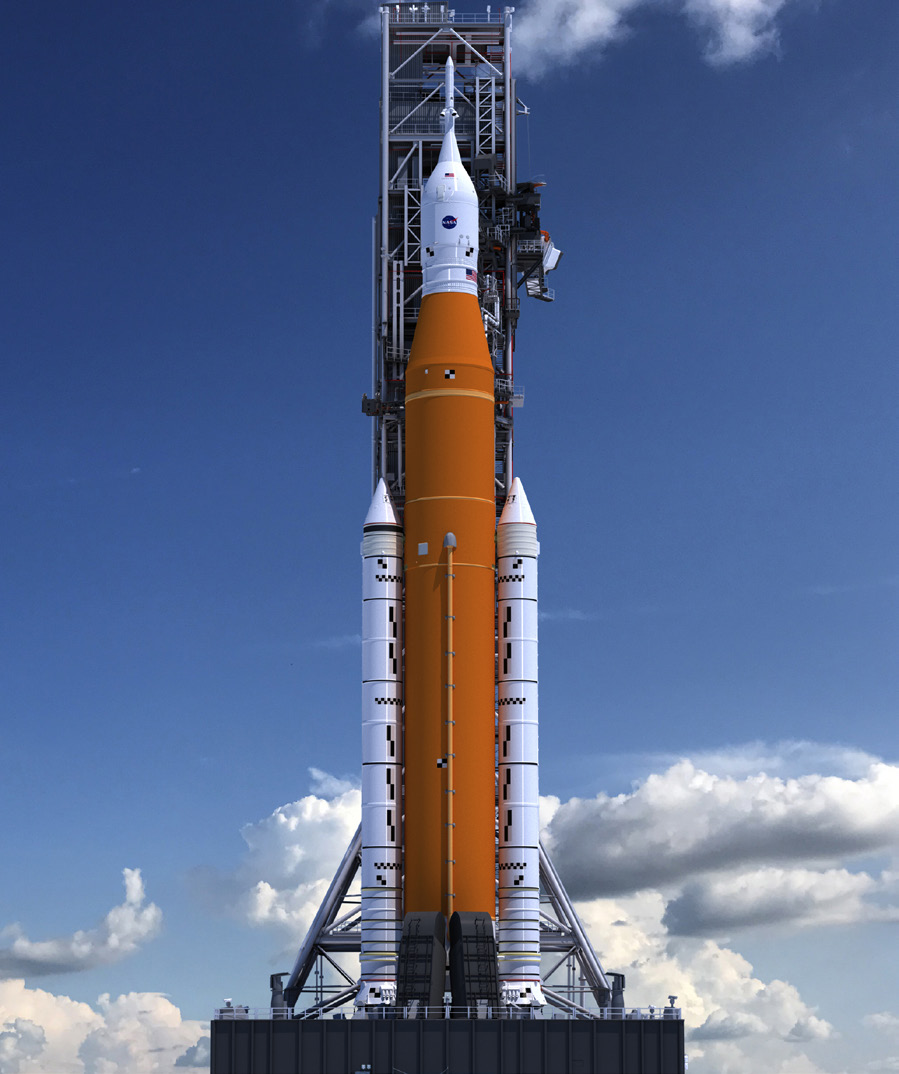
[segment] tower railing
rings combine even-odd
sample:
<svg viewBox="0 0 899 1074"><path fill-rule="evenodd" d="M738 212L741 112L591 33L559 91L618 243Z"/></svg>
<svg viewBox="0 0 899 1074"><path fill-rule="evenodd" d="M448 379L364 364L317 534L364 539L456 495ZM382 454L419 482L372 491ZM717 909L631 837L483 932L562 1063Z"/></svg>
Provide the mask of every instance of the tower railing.
<svg viewBox="0 0 899 1074"><path fill-rule="evenodd" d="M390 12L390 22L400 24L502 24L504 16L502 7L494 12L460 13L441 4L424 4L411 6L395 4L386 5Z"/></svg>
<svg viewBox="0 0 899 1074"><path fill-rule="evenodd" d="M674 1020L683 1018L681 1007L673 1006L595 1008L589 1009L573 1003L564 1012L550 1006L517 1007L485 1005L455 1006L449 1003L438 1006L420 1006L414 1003L404 1007L357 1007L348 1004L335 1008L325 1005L298 1012L289 1007L275 1008L253 1008L246 1006L227 1006L215 1009L213 1019L220 1020L310 1020L327 1018L339 1020L390 1020L451 1019L456 1018L498 1020L566 1020L572 1018L590 1020Z"/></svg>

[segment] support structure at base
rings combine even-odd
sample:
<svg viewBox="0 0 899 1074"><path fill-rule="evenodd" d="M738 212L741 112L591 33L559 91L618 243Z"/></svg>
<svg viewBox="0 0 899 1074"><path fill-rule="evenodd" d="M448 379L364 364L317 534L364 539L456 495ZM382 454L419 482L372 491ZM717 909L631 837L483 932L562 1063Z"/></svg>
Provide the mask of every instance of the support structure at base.
<svg viewBox="0 0 899 1074"><path fill-rule="evenodd" d="M552 1006L570 1015L590 1016L590 1008L624 1008L623 976L604 971L570 899L542 843L540 849L540 884L554 916L541 912L540 946L542 954L556 955L556 961L544 974L545 996ZM346 1002L345 993L351 992L355 982L333 958L341 953L359 953L361 942L359 906L347 908L348 892L359 870L361 859L361 829L357 829L302 945L287 983L282 985L284 974L272 977L272 1008L294 1008L311 980L321 982L326 965L345 987L316 994L310 1006L327 1011ZM567 965L569 982L554 988L551 977Z"/></svg>
<svg viewBox="0 0 899 1074"><path fill-rule="evenodd" d="M353 1074L360 1071L387 1074L398 1070L411 1074L684 1074L684 1022L678 1017L666 1017L661 1010L655 1019L456 1019L327 1018L307 1020L214 1019L211 1024L212 1074Z"/></svg>

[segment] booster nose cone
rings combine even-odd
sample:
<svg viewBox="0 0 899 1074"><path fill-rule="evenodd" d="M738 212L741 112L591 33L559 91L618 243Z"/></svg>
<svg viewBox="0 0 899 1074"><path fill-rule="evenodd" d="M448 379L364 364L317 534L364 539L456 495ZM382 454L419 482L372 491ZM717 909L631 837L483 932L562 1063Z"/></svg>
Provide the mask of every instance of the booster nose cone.
<svg viewBox="0 0 899 1074"><path fill-rule="evenodd" d="M536 525L535 519L531 509L520 478L516 477L513 481L511 488L499 520L498 525L521 524Z"/></svg>
<svg viewBox="0 0 899 1074"><path fill-rule="evenodd" d="M391 495L383 478L381 478L378 483L363 525L363 532L387 529L401 529L400 524Z"/></svg>
<svg viewBox="0 0 899 1074"><path fill-rule="evenodd" d="M536 535L536 522L521 481L517 476L514 480L497 524L497 556L538 556L540 547Z"/></svg>

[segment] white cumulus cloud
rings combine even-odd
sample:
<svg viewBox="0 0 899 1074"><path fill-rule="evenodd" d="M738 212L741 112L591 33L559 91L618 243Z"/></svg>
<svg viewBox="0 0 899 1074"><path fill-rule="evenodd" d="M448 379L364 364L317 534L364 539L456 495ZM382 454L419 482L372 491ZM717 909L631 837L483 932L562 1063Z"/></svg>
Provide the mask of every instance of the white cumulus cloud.
<svg viewBox="0 0 899 1074"><path fill-rule="evenodd" d="M646 0L532 0L516 18L514 25L514 40L516 63L525 73L537 75L552 67L571 63L588 51L599 51L627 35L626 18L631 11L644 4Z"/></svg>
<svg viewBox="0 0 899 1074"><path fill-rule="evenodd" d="M668 903L664 920L671 933L685 935L720 935L740 928L786 922L796 926L842 925L865 921L899 920L899 909L874 905L864 899L883 886L865 872L853 873L843 869L815 870L800 868L765 867L698 879L687 883L679 894Z"/></svg>
<svg viewBox="0 0 899 1074"><path fill-rule="evenodd" d="M761 773L784 778L797 777L811 772L821 775L834 775L855 778L864 777L879 758L865 751L850 746L801 740L783 740L771 743L756 740L722 747L712 750L691 753L690 760L695 767L713 775L743 778ZM670 754L655 754L646 756L650 772L668 768L684 758Z"/></svg>
<svg viewBox="0 0 899 1074"><path fill-rule="evenodd" d="M727 1013L720 1009L715 1009L698 1028L692 1031L690 1040L728 1040L739 1039L747 1036L764 1033L766 1029L765 1023L755 1014L741 1012Z"/></svg>
<svg viewBox="0 0 899 1074"><path fill-rule="evenodd" d="M725 64L742 62L753 58L761 53L773 51L777 44L776 17L790 0L685 0L684 9L686 14L708 37L705 55L711 63Z"/></svg>
<svg viewBox="0 0 899 1074"><path fill-rule="evenodd" d="M42 1027L27 1019L17 1017L14 1021L5 1023L0 1028L0 1073L5 1074L18 1074L24 1061L35 1058L43 1051L47 1039Z"/></svg>
<svg viewBox="0 0 899 1074"><path fill-rule="evenodd" d="M833 1028L829 1023L810 1013L797 1020L797 1021L783 1039L789 1042L804 1042L816 1040L828 1040L833 1034Z"/></svg>
<svg viewBox="0 0 899 1074"><path fill-rule="evenodd" d="M130 993L113 999L108 995L100 996L95 1007L44 990L27 988L23 980L0 980L0 1071L4 1074L174 1074L180 1059L194 1047L200 1050L204 1036L208 1039L208 1023L183 1019L177 1007L158 993Z"/></svg>
<svg viewBox="0 0 899 1074"><path fill-rule="evenodd" d="M178 1058L174 1064L176 1068L209 1068L211 1060L211 1040L209 1036L204 1036L197 1043L189 1048Z"/></svg>
<svg viewBox="0 0 899 1074"><path fill-rule="evenodd" d="M764 980L741 954L711 940L680 939L669 934L661 920L665 901L659 892L643 892L635 895L578 902L577 907L605 968L626 973L628 1003L657 1003L674 993L691 1030L687 1049L692 1074L756 1074L760 1071L809 1072L818 1070L811 1058L800 1049L802 1044L828 1038L834 1031L803 999L797 988L784 980Z"/></svg>
<svg viewBox="0 0 899 1074"><path fill-rule="evenodd" d="M516 17L515 32L516 64L527 74L538 75L555 66L573 63L625 38L629 32L628 17L640 9L656 9L682 14L698 29L703 39L705 57L711 64L722 65L744 62L775 50L778 44L777 16L789 5L795 5L799 0L531 0Z"/></svg>
<svg viewBox="0 0 899 1074"><path fill-rule="evenodd" d="M866 1015L863 1020L865 1026L894 1037L899 1038L899 1016L891 1012L886 1011L882 1011Z"/></svg>
<svg viewBox="0 0 899 1074"><path fill-rule="evenodd" d="M224 875L212 870L198 872L195 879L212 904L236 914L254 926L270 926L279 930L290 944L298 943L304 935L325 894L338 865L359 823L361 815L361 791L351 781L334 777L311 767L312 793L296 801L280 806L268 816L240 829L248 851L237 869Z"/></svg>
<svg viewBox="0 0 899 1074"><path fill-rule="evenodd" d="M185 1024L177 1007L165 997L154 993L129 993L112 1000L108 994L100 995L98 1003L102 1024L90 1032L81 1043L77 1053L84 1065L84 1074L137 1074L145 1071L149 1074L168 1073L185 1051L188 1044L197 1040L197 1023Z"/></svg>
<svg viewBox="0 0 899 1074"><path fill-rule="evenodd" d="M740 779L711 775L685 759L661 774L653 774L632 792L612 797L602 794L591 800L572 799L557 808L546 834L560 871L577 897L603 895L676 885L705 873L779 863L837 865L844 858L887 851L899 846L899 767L874 762L862 778L851 779L813 774L784 780L761 773Z"/></svg>
<svg viewBox="0 0 899 1074"><path fill-rule="evenodd" d="M123 873L126 896L123 903L111 909L95 929L77 931L70 936L41 941L31 941L17 924L9 925L0 933L7 945L0 948L0 978L29 977L77 971L116 962L137 950L140 944L154 937L161 927L162 911L153 903L145 904L145 892L140 869L125 868Z"/></svg>

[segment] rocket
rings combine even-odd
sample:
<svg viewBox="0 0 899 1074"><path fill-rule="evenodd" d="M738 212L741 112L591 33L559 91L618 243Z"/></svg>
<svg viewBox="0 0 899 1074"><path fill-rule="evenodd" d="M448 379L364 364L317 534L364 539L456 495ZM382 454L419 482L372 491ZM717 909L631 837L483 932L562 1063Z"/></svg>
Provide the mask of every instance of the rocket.
<svg viewBox="0 0 899 1074"><path fill-rule="evenodd" d="M363 527L362 702L362 785L361 942L362 1002L366 1005L391 1001L395 993L396 961L402 922L402 815L401 811L403 664L403 532L384 480L380 479Z"/></svg>
<svg viewBox="0 0 899 1074"><path fill-rule="evenodd" d="M537 759L537 543L535 522L519 479L514 480L497 526L494 463L494 373L478 300L478 198L462 162L455 134L453 63L448 59L445 74L444 136L438 160L424 190L421 209L422 302L405 377L405 504L402 525L383 478L378 484L363 530L363 690L362 949L358 1006L394 1005L404 921L410 915L476 915L492 923L501 1003L541 1006L539 923L539 837Z"/></svg>
<svg viewBox="0 0 899 1074"><path fill-rule="evenodd" d="M494 911L494 588L495 582L494 375L477 297L478 203L473 183L463 168L454 130L452 61L447 61L445 134L438 161L423 194L421 214L423 297L406 372L405 400L406 470L405 535L405 615L412 628L406 644L405 681L405 911ZM448 596L452 596L454 619L448 619Z"/></svg>
<svg viewBox="0 0 899 1074"><path fill-rule="evenodd" d="M540 966L538 732L538 637L537 560L539 552L535 520L519 477L514 479L497 527L497 703L498 817L498 954L503 1002L516 1005L543 1005Z"/></svg>

